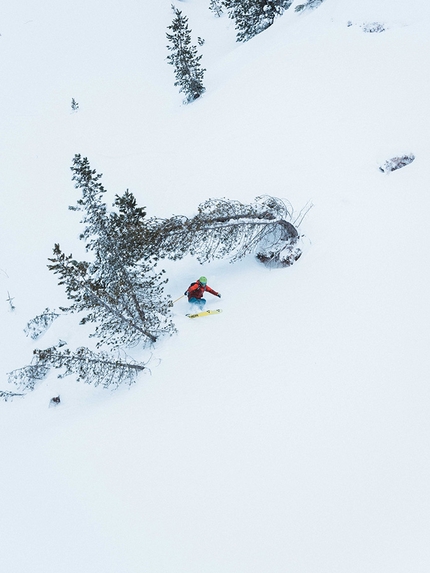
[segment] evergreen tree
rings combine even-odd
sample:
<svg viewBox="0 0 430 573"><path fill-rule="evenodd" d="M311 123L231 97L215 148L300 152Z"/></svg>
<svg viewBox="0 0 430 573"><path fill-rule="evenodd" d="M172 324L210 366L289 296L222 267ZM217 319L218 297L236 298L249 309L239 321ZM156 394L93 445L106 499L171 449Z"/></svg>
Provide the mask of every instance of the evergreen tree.
<svg viewBox="0 0 430 573"><path fill-rule="evenodd" d="M68 349L61 350L57 346L42 350L36 349L34 355L33 364L24 367L10 372L8 376L8 381L25 390L33 390L37 382L46 377L51 368L65 369L58 377L63 378L72 374L77 375L77 380L96 386L101 385L106 388L119 385L124 383L130 385L135 382L136 378L141 371L145 369L145 365L134 362L126 362L105 352L94 352L84 347L78 348L74 353ZM0 393L0 397L7 399L8 395L15 396L20 396L25 394L19 394L3 392L4 396Z"/></svg>
<svg viewBox="0 0 430 573"><path fill-rule="evenodd" d="M237 31L237 41L246 41L263 31L272 25L276 17L282 15L292 4L293 0L223 0L223 3L227 9L228 16L235 21L235 27Z"/></svg>
<svg viewBox="0 0 430 573"><path fill-rule="evenodd" d="M184 93L186 97L183 103L189 103L200 97L205 91L203 84L203 80L205 69L201 68L200 61L203 55L198 55L196 46L191 45L191 32L188 26L188 18L178 9L174 9L175 17L172 23L168 28L172 32L165 35L170 43L167 48L171 53L167 58L168 63L174 66L175 76L176 80L174 85L179 87L180 93Z"/></svg>
<svg viewBox="0 0 430 573"><path fill-rule="evenodd" d="M201 204L195 217L174 216L169 219L149 219L148 227L151 237L150 241L160 256L177 259L189 254L196 256L201 263L218 258L230 257L232 262L238 260L251 253L255 253L261 261L266 262L267 258L282 265L284 260L289 258L299 239L299 235L295 225L301 223L307 211L299 214L292 224L293 209L280 199L269 196L257 198L255 202L249 205L226 199L211 199Z"/></svg>
<svg viewBox="0 0 430 573"><path fill-rule="evenodd" d="M106 191L100 181L101 175L92 170L87 159L77 154L73 161L72 171L75 187L81 189L83 195L72 209L84 212L82 222L85 226L80 238L85 241L87 250L92 253L93 261L77 261L70 255L66 256L61 250L59 244L55 245L49 269L60 276L59 284L65 285L66 294L72 302L70 307L60 310L87 313L81 320L81 325L90 322L96 323L94 335L101 339L98 345L109 344L115 347L143 342L155 342L160 335L176 331L170 316L171 301L164 293L164 286L168 279L163 279L164 271L155 272L156 262L145 242L145 211L137 206L134 196L127 190L123 197L116 196L114 205L119 211L109 213L102 199Z"/></svg>

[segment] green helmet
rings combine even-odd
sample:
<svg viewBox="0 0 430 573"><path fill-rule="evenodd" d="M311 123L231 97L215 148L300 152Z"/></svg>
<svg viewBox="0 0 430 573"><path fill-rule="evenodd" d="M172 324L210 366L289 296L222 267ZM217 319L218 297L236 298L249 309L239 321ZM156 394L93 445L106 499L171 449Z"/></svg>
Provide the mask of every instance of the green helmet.
<svg viewBox="0 0 430 573"><path fill-rule="evenodd" d="M201 285L206 285L207 283L207 278L205 276L201 276L199 279L199 283L203 284Z"/></svg>

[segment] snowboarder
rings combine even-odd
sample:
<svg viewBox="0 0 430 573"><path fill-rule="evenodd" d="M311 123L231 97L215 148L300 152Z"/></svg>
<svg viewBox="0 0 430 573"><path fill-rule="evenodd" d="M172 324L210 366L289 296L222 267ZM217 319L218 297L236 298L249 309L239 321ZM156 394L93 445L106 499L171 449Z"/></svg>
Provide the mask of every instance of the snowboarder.
<svg viewBox="0 0 430 573"><path fill-rule="evenodd" d="M217 292L207 285L207 277L202 276L195 282L191 283L187 290L184 294L188 296L188 300L191 304L196 305L201 309L203 308L207 301L203 297L204 292L209 292L217 297L221 298L221 293Z"/></svg>

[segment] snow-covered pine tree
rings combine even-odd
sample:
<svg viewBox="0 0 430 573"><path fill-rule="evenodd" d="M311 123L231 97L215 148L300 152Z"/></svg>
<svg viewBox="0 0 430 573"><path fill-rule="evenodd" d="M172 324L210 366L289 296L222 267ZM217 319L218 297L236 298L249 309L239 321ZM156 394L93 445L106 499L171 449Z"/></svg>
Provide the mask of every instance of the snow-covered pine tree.
<svg viewBox="0 0 430 573"><path fill-rule="evenodd" d="M201 262L206 262L212 259L230 257L232 263L251 253L255 253L264 262L268 259L282 266L290 256L293 249L297 252L297 244L299 236L296 226L300 224L307 211L308 205L291 223L293 216L293 209L281 199L269 196L256 198L253 204L244 204L237 201L222 199L210 199L200 205L196 216L189 218L182 216L174 216L169 219L151 219L147 222L151 237L150 241L159 256L178 259L187 254L192 254Z"/></svg>
<svg viewBox="0 0 430 573"><path fill-rule="evenodd" d="M82 347L73 352L68 349L60 350L56 347L52 347L44 350L35 350L35 354L38 364L45 364L50 367L57 368L65 368L64 372L58 378L63 378L72 374L77 374L77 381L82 381L96 386L101 385L106 388L112 386L117 386L124 383L130 385L135 382L137 375L145 369L145 365L134 362L126 362L117 358L113 358L112 355L105 352L93 352L87 348Z"/></svg>
<svg viewBox="0 0 430 573"><path fill-rule="evenodd" d="M72 374L77 375L77 380L96 386L101 385L106 388L119 385L124 383L130 385L134 383L139 373L145 369L145 365L134 362L127 362L114 357L106 352L94 352L84 347L78 348L74 353L68 349L61 350L55 346L43 350L35 349L32 364L10 372L7 380L23 390L33 390L37 382L46 377L51 368L65 369L58 377L63 378ZM24 394L6 393L5 399L8 394L12 396L20 396Z"/></svg>
<svg viewBox="0 0 430 573"><path fill-rule="evenodd" d="M66 293L72 304L65 311L88 313L81 319L81 325L90 322L97 324L94 333L100 340L97 346L109 344L115 347L155 341L160 335L175 332L170 313L172 302L164 293L164 286L167 281L163 276L165 271L155 272L156 261L151 254L151 246L146 244L145 225L143 220L146 215L143 208L138 208L134 196L127 190L122 197L116 196L114 205L119 211L110 213L102 199L106 191L100 181L102 176L91 169L87 158L76 155L73 161L72 171L75 187L81 189L83 195L72 209L83 212L82 222L85 226L80 238L85 241L87 251L91 252L93 259L89 261L77 261L70 255L65 255L56 243L48 268L61 277L59 283L65 286Z"/></svg>
<svg viewBox="0 0 430 573"><path fill-rule="evenodd" d="M205 69L201 67L200 61L203 55L198 55L196 46L191 45L191 31L188 26L188 18L178 9L173 8L175 15L172 23L168 28L172 32L165 35L170 43L167 48L171 53L166 57L169 64L174 66L175 76L176 80L174 85L179 87L180 93L184 93L186 97L183 103L190 103L198 98L206 91L203 85L203 81Z"/></svg>
<svg viewBox="0 0 430 573"><path fill-rule="evenodd" d="M292 4L294 0L223 0L223 4L226 8L229 17L235 21L235 27L237 31L237 41L245 42L266 29L272 25L276 17L282 15Z"/></svg>

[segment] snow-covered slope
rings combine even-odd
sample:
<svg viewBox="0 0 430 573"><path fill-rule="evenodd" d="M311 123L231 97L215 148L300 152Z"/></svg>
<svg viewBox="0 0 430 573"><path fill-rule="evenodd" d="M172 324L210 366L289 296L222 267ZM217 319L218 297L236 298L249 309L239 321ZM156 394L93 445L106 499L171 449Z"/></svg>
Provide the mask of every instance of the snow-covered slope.
<svg viewBox="0 0 430 573"><path fill-rule="evenodd" d="M59 2L19 0L2 9L0 34L1 98L0 179L2 201L0 235L0 284L3 300L9 291L16 308L11 312L5 299L1 306L1 389L7 390L6 373L29 362L34 344L22 334L27 321L48 306L55 309L65 298L45 266L53 244L59 241L66 252L80 253L78 217L66 208L77 200L68 169L75 152L87 156L112 196L130 188L150 215L192 214L201 200L222 196L248 201L265 193L289 199L297 212L310 200L314 205L302 225L304 256L290 269L269 271L251 258L234 266L223 260L202 267L191 259L167 264L170 294L176 299L202 272L222 295L223 315L190 322L183 299L174 306L178 334L143 356L152 372L141 376L136 386L109 392L51 376L23 399L0 404L1 570L7 573L138 573L261 573L406 572L427 573L430 566L429 533L429 317L427 252L429 247L429 51L430 8L425 0L394 2L386 0L327 0L316 10L297 14L292 8L269 29L244 45L236 44L234 26L226 17L215 18L202 0L176 2L188 17L194 38L203 37L206 95L189 106L182 106L168 65L165 32L172 19L170 2ZM71 346L86 343L83 328L62 317L39 342L45 347L64 337ZM410 165L386 176L377 169L387 158L413 152L417 159ZM366 34L362 26L379 21L387 31ZM60 393L62 406L48 409L49 398ZM80 111L71 114L71 98L79 102Z"/></svg>

